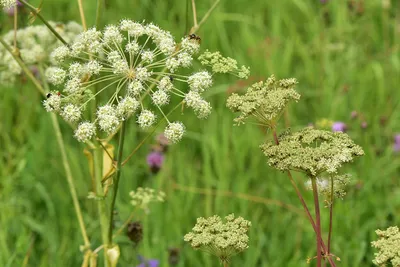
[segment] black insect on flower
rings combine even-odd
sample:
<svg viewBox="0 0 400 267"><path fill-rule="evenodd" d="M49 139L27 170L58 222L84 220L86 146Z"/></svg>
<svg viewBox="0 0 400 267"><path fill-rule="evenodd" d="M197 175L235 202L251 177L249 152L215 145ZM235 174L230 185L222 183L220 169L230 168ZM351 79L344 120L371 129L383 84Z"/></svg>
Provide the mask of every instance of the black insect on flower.
<svg viewBox="0 0 400 267"><path fill-rule="evenodd" d="M191 40L195 40L199 42L201 42L201 38L198 36L194 34L191 34L187 37Z"/></svg>

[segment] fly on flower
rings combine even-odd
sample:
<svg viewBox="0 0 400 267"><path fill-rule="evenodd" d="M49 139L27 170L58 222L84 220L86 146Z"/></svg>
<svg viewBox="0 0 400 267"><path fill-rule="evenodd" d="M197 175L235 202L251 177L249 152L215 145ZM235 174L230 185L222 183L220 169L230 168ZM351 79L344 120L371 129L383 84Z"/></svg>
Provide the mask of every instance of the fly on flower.
<svg viewBox="0 0 400 267"><path fill-rule="evenodd" d="M191 34L187 37L191 40L195 40L199 42L200 43L201 42L201 38L198 36L194 34Z"/></svg>

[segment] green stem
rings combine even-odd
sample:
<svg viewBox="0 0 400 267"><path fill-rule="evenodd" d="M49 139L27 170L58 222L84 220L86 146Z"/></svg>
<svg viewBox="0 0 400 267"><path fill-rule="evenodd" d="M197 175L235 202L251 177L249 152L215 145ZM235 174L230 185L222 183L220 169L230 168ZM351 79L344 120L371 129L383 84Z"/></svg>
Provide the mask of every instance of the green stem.
<svg viewBox="0 0 400 267"><path fill-rule="evenodd" d="M100 27L102 12L103 4L103 0L97 0L96 14L96 18L95 25L96 29L98 30Z"/></svg>
<svg viewBox="0 0 400 267"><path fill-rule="evenodd" d="M90 242L86 230L84 223L81 209L79 203L76 191L76 187L74 183L70 166L68 160L64 143L63 142L61 131L55 114L51 112L51 117L54 129L61 154L63 164L65 171L68 184L74 207L80 228L84 243L85 248L88 249L90 248Z"/></svg>
<svg viewBox="0 0 400 267"><path fill-rule="evenodd" d="M114 210L117 195L119 182L121 174L122 168L122 157L124 144L125 134L126 123L127 122L123 121L121 127L119 139L117 158L116 159L117 163L116 170L116 174L113 187L113 192L111 205L110 210L110 218L108 234L108 243L111 247L112 243L113 222Z"/></svg>
<svg viewBox="0 0 400 267"><path fill-rule="evenodd" d="M95 180L96 186L96 193L99 198L97 201L98 205L98 211L100 219L100 224L103 247L104 254L104 258L105 266L109 266L109 262L107 254L107 232L109 220L108 221L107 212L105 198L101 181L102 181L103 159L103 151L100 146L94 149L94 155L93 159Z"/></svg>
<svg viewBox="0 0 400 267"><path fill-rule="evenodd" d="M37 8L31 5L25 1L23 0L18 0L29 9L31 10L33 14L39 18L47 27L64 45L68 45L68 44L61 36L47 21L40 13Z"/></svg>

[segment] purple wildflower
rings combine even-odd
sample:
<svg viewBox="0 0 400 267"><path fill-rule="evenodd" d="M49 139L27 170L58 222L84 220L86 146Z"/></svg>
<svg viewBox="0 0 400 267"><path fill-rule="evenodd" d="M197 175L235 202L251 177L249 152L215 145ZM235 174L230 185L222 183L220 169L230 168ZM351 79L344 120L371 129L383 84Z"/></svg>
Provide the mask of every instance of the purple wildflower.
<svg viewBox="0 0 400 267"><path fill-rule="evenodd" d="M154 152L149 153L147 157L147 163L153 173L157 173L161 168L164 161L164 155L161 153L156 151L152 151Z"/></svg>
<svg viewBox="0 0 400 267"><path fill-rule="evenodd" d="M332 131L335 132L345 132L347 129L347 127L345 123L343 122L334 122L332 126Z"/></svg>
<svg viewBox="0 0 400 267"><path fill-rule="evenodd" d="M393 147L394 152L400 152L400 134L396 134L394 138L394 142Z"/></svg>
<svg viewBox="0 0 400 267"><path fill-rule="evenodd" d="M158 267L159 265L159 260L153 259L148 259L148 260L141 256L138 256L138 257L141 262L142 263L136 266L137 267Z"/></svg>

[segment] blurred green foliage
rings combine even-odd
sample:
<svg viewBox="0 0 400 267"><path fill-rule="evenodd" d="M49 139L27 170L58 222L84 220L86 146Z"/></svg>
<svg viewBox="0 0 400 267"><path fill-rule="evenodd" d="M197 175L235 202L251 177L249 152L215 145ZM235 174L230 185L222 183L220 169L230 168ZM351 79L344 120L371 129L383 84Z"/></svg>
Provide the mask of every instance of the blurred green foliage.
<svg viewBox="0 0 400 267"><path fill-rule="evenodd" d="M399 158L392 150L393 135L400 130L399 98L400 66L400 3L396 1L328 1L324 4L317 0L299 1L261 1L223 0L197 34L202 37L202 49L218 50L252 68L250 83L274 74L279 78L295 77L299 80L298 90L302 96L300 103L291 105L285 124L297 128L324 118L348 123L350 136L365 149L366 155L345 170L353 174L354 182L345 199L335 203L332 252L341 258L340 266L372 266L373 250L369 243L376 238L373 230L399 224L400 201ZM169 148L165 167L156 175L151 175L145 163L151 142L147 143L124 168L117 203L117 223L124 221L133 210L129 202L129 191L139 186L162 188L167 194L167 202L156 205L142 221L145 232L143 242L135 251L124 236L119 238L122 252L120 266L136 266L136 254L161 260L161 266L168 266L168 248L179 247L181 256L179 266L220 266L214 258L192 249L183 243L183 235L191 230L197 217L217 214L223 216L233 212L251 221L250 249L233 259L232 266L307 266L306 259L315 255L314 234L301 210L300 203L286 176L268 167L258 146L271 135L254 125L233 126L233 115L225 106L227 93L244 88L247 82L236 82L230 79L220 79L209 93L214 109L211 118L200 122L192 116L182 118L189 131L184 141ZM29 82L23 81L11 89L0 85L0 266L80 266L82 257L78 246L83 244L71 200L50 118L41 105L41 97ZM179 36L187 34L192 21L190 1L174 0L107 0L103 24L118 22L122 18L151 21ZM82 145L72 138L72 130L62 122L64 137L93 247L100 245L99 224L94 201L86 198L90 187L89 173ZM49 20L58 21L79 20L77 2L68 0L43 0L42 13ZM126 151L132 150L146 135L132 122L128 127ZM220 194L203 194L174 189L174 182L184 186L219 190ZM94 25L96 0L83 1L88 24ZM274 200L263 204L231 195L249 194ZM197 13L201 18L214 1L197 1ZM305 177L296 174L296 179L311 204L311 193L304 190ZM1 15L1 27L4 32L11 28L11 18ZM328 228L328 211L323 209L323 227ZM357 110L362 119L350 120L350 112ZM369 123L366 129L359 127L362 121ZM180 118L180 112L174 112L173 117ZM300 214L294 208L288 210L287 205L295 206ZM383 7L384 2L391 3L390 7Z"/></svg>

